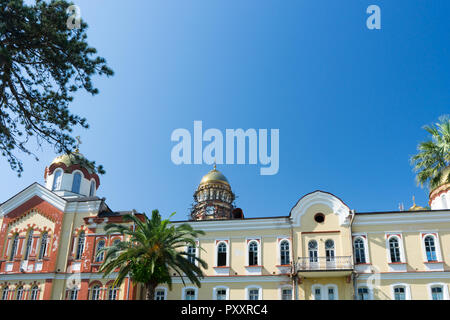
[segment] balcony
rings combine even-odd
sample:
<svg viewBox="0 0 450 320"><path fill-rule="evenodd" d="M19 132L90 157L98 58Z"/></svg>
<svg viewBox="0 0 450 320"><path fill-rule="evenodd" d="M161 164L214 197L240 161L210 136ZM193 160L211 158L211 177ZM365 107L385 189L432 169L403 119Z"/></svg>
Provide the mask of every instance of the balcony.
<svg viewBox="0 0 450 320"><path fill-rule="evenodd" d="M299 257L296 265L298 273L302 276L314 277L315 276L343 276L351 274L353 270L353 261L352 256L338 256L334 257Z"/></svg>

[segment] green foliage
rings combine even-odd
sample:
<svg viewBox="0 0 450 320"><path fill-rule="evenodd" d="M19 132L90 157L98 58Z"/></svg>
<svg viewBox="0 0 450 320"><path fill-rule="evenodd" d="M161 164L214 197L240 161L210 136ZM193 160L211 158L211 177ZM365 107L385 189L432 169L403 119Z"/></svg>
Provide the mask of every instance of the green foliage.
<svg viewBox="0 0 450 320"><path fill-rule="evenodd" d="M162 220L158 210L153 210L151 220L146 217L144 221L139 220L135 215L124 215L124 221L132 222L132 224L111 224L106 226L107 234L116 233L122 234L125 240L102 250L106 252L104 261L100 268L100 272L104 272L104 277L119 269L114 285L120 285L128 274L133 281L144 284L147 289L147 299L153 299L156 285L166 283L171 290L172 286L171 272L180 276L183 283L186 276L191 282L200 287L200 279L204 276L201 268L190 262L187 258L192 257L203 268L207 268L207 264L201 259L184 251L184 247L192 245L196 247L195 238L205 233L201 231L195 231L188 223L177 226L171 225L169 219Z"/></svg>
<svg viewBox="0 0 450 320"><path fill-rule="evenodd" d="M450 174L448 177L443 177L443 170L450 165L450 119L448 115L439 117L439 122L433 125L423 127L431 135L431 139L420 143L418 146L418 153L411 158L411 162L417 175L416 178L418 185L422 186L427 183L431 191L438 186L444 178L448 180L450 179Z"/></svg>
<svg viewBox="0 0 450 320"><path fill-rule="evenodd" d="M72 3L61 0L42 1L36 0L33 5L26 5L23 0L0 0L0 152L19 175L23 170L23 163L16 155L16 151L35 156L26 145L33 136L40 147L44 142L53 145L57 153L70 153L75 147L75 141L71 133L75 126L89 127L86 119L71 113L68 107L73 100L73 94L80 88L94 95L98 93L90 78L96 74L110 76L114 73L106 64L105 59L96 55L97 51L88 45L86 32L87 24L82 20L79 29L67 29L67 22L70 15L66 11ZM99 173L104 172L100 167Z"/></svg>

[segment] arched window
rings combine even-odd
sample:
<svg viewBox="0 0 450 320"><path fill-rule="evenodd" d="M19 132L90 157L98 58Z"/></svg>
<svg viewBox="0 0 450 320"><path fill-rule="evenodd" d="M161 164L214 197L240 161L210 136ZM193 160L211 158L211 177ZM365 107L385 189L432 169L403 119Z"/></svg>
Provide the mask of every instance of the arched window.
<svg viewBox="0 0 450 320"><path fill-rule="evenodd" d="M389 240L389 244L390 252L391 262L395 263L396 262L401 262L400 251L399 241L398 241L397 237L391 237Z"/></svg>
<svg viewBox="0 0 450 320"><path fill-rule="evenodd" d="M31 290L30 296L30 300L38 300L39 289L37 285L36 285L32 287Z"/></svg>
<svg viewBox="0 0 450 320"><path fill-rule="evenodd" d="M25 251L24 260L28 260L30 252L31 252L31 248L33 237L32 239L33 234L33 230L30 230L28 234L26 245L26 247Z"/></svg>
<svg viewBox="0 0 450 320"><path fill-rule="evenodd" d="M322 288L318 286L314 288L313 289L314 300L322 300Z"/></svg>
<svg viewBox="0 0 450 320"><path fill-rule="evenodd" d="M62 174L62 170L60 169L57 170L56 169L53 175L54 176L53 180L52 191L57 190L59 190L61 186Z"/></svg>
<svg viewBox="0 0 450 320"><path fill-rule="evenodd" d="M437 261L436 251L435 240L433 236L429 235L424 238L424 242L427 260L428 262Z"/></svg>
<svg viewBox="0 0 450 320"><path fill-rule="evenodd" d="M80 174L82 173L76 172L73 177L72 190L72 192L79 194L80 193L81 181L82 175Z"/></svg>
<svg viewBox="0 0 450 320"><path fill-rule="evenodd" d="M318 246L317 241L313 240L310 240L308 244L309 257L310 263L317 263L318 261Z"/></svg>
<svg viewBox="0 0 450 320"><path fill-rule="evenodd" d="M2 294L2 300L8 300L9 292L9 287L7 286L3 289Z"/></svg>
<svg viewBox="0 0 450 320"><path fill-rule="evenodd" d="M222 242L218 245L217 250L217 265L218 267L227 265L227 245L223 242Z"/></svg>
<svg viewBox="0 0 450 320"><path fill-rule="evenodd" d="M249 243L248 252L248 260L249 266L259 265L258 264L258 244L256 241L252 241Z"/></svg>
<svg viewBox="0 0 450 320"><path fill-rule="evenodd" d="M335 248L334 241L329 239L325 241L325 245L326 261L328 262L332 262L334 261L335 253Z"/></svg>
<svg viewBox="0 0 450 320"><path fill-rule="evenodd" d="M40 260L44 259L43 258L46 254L47 249L48 235L47 233L44 233L41 238L40 249L40 250L38 258Z"/></svg>
<svg viewBox="0 0 450 320"><path fill-rule="evenodd" d="M104 257L104 251L101 252L101 251L105 246L105 240L100 240L97 245L96 255L95 260L95 262L99 262L103 261Z"/></svg>
<svg viewBox="0 0 450 320"><path fill-rule="evenodd" d="M116 300L117 298L118 288L115 286L111 285L109 288L108 293L108 300Z"/></svg>
<svg viewBox="0 0 450 320"><path fill-rule="evenodd" d="M84 232L81 232L78 239L76 255L76 260L80 260L82 256L82 254L84 250L85 239L85 235Z"/></svg>
<svg viewBox="0 0 450 320"><path fill-rule="evenodd" d="M16 295L16 300L22 300L23 298L23 290L24 292L23 286L21 286L17 288Z"/></svg>
<svg viewBox="0 0 450 320"><path fill-rule="evenodd" d="M91 300L100 300L100 294L101 290L100 286L96 284L96 285L93 286L91 290Z"/></svg>
<svg viewBox="0 0 450 320"><path fill-rule="evenodd" d="M94 196L95 192L96 185L94 180L92 180L90 184L90 189L89 196L92 196L90 197Z"/></svg>
<svg viewBox="0 0 450 320"><path fill-rule="evenodd" d="M18 244L19 239L18 234L16 234L13 239L12 245L11 248L10 260L12 261L15 256L17 252Z"/></svg>
<svg viewBox="0 0 450 320"><path fill-rule="evenodd" d="M196 247L191 245L189 245L187 249L188 256L187 257L188 261L193 264L196 264L196 259L195 261L196 253Z"/></svg>
<svg viewBox="0 0 450 320"><path fill-rule="evenodd" d="M365 251L364 240L361 238L356 238L354 242L355 261L357 265L358 264L366 263Z"/></svg>
<svg viewBox="0 0 450 320"><path fill-rule="evenodd" d="M284 240L280 242L280 264L283 265L288 265L290 262L290 250L289 241L285 240Z"/></svg>

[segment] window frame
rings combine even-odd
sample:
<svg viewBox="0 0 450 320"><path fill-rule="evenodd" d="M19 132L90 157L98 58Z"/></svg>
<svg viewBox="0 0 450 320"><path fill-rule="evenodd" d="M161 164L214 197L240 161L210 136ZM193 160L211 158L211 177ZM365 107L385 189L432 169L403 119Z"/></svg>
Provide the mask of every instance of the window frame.
<svg viewBox="0 0 450 320"><path fill-rule="evenodd" d="M215 300L220 300L216 298L219 296L217 294L219 290L225 290L225 300L230 300L229 295L230 291L229 287L223 286L217 286L213 288L213 295L212 299Z"/></svg>
<svg viewBox="0 0 450 320"><path fill-rule="evenodd" d="M449 296L448 285L444 283L439 283L435 282L437 283L431 283L427 285L428 289L429 296L430 300L433 300L433 296L432 289L436 287L441 287L442 289L442 295L443 299L441 300L450 300Z"/></svg>
<svg viewBox="0 0 450 320"><path fill-rule="evenodd" d="M396 300L395 297L395 289L398 288L404 288L405 292L405 300L411 300L411 294L410 285L406 283L395 283L391 285L391 288L392 300Z"/></svg>
<svg viewBox="0 0 450 320"><path fill-rule="evenodd" d="M278 247L279 253L278 251L279 265L282 266L286 266L291 264L291 243L289 239L285 238L279 238ZM288 248L287 249L287 261L288 259L287 263L282 263L285 262L286 262L286 261L283 261L283 254L282 245L283 243L287 243ZM283 250L286 251L286 249Z"/></svg>
<svg viewBox="0 0 450 320"><path fill-rule="evenodd" d="M250 302L250 292L252 290L258 290L258 298L257 300L263 300L263 295L262 297L263 291L261 286L252 285L245 287L246 300L249 300ZM252 301L257 301L255 300L251 300Z"/></svg>
<svg viewBox="0 0 450 320"><path fill-rule="evenodd" d="M72 193L81 194L81 189L82 181L84 177L84 175L81 171L77 170L76 170L72 172L72 180L71 191ZM75 178L78 176L80 177L78 187L77 185L77 189L74 187L76 187L75 182L76 182Z"/></svg>
<svg viewBox="0 0 450 320"><path fill-rule="evenodd" d="M215 252L216 258L215 256L216 267L229 267L229 245L227 240L216 240L216 245ZM223 244L225 245L225 265L219 265L219 245L220 247L222 243Z"/></svg>
<svg viewBox="0 0 450 320"><path fill-rule="evenodd" d="M406 262L403 243L403 238L401 233L390 233L392 234L387 234L386 239L386 247L388 262L390 264L405 264ZM394 238L397 240L399 253L399 261L392 261L391 252L390 240Z"/></svg>
<svg viewBox="0 0 450 320"><path fill-rule="evenodd" d="M182 300L187 300L186 297L187 296L186 294L188 290L193 290L194 292L194 299L189 299L192 300L198 300L198 289L194 287L190 286L188 287L184 287L182 290Z"/></svg>
<svg viewBox="0 0 450 320"><path fill-rule="evenodd" d="M437 232L421 232L420 236L421 238L421 242L423 257L423 261L426 263L438 263L442 262L442 257L440 245L439 236ZM435 261L431 260L428 260L428 258L426 250L425 239L430 236L433 238L434 242L435 251L436 259Z"/></svg>

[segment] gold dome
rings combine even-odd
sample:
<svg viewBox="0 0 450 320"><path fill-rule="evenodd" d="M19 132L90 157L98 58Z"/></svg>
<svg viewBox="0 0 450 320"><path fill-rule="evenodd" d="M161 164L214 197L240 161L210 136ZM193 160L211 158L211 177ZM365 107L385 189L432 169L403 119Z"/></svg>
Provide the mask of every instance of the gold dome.
<svg viewBox="0 0 450 320"><path fill-rule="evenodd" d="M216 169L216 167L215 165L213 170L212 170L201 179L200 185L212 182L218 182L223 183L229 185L229 183L227 179L221 172Z"/></svg>
<svg viewBox="0 0 450 320"><path fill-rule="evenodd" d="M416 211L427 210L426 208L419 206L417 206L415 202L415 198L413 195L413 206L409 208L409 211Z"/></svg>
<svg viewBox="0 0 450 320"><path fill-rule="evenodd" d="M77 149L76 151L70 154L64 154L55 158L52 162L50 166L57 163L62 163L67 167L78 164L87 169L90 174L94 173L95 169L90 165L89 164L87 159L80 153L79 153Z"/></svg>

